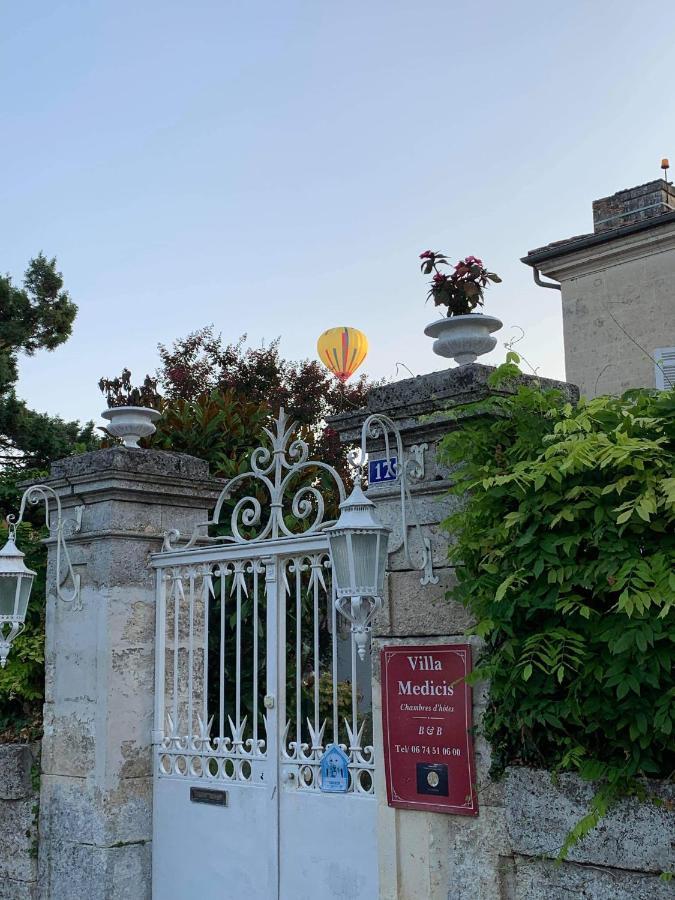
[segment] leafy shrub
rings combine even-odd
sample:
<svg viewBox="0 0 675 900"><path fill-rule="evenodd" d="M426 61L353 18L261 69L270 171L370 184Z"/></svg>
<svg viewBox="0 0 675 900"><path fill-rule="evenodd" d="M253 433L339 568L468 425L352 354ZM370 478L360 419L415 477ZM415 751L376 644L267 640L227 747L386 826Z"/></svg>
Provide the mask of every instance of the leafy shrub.
<svg viewBox="0 0 675 900"><path fill-rule="evenodd" d="M675 391L632 390L621 397L604 396L572 405L560 390L545 389L532 379L528 384L511 383L512 392L463 410L462 428L447 435L441 448L445 462L458 466L455 493L470 492L466 504L444 524L457 539L449 554L456 565L459 585L452 597L461 600L477 617L476 633L486 642L478 673L490 679L489 706L482 725L493 750L493 773L513 763L576 771L584 778L603 782L589 814L568 840L573 841L591 827L619 795L638 790L644 776L667 777L674 763L673 604L675 597ZM491 382L501 388L520 375L517 355L510 354Z"/></svg>
<svg viewBox="0 0 675 900"><path fill-rule="evenodd" d="M264 439L263 429L269 419L269 411L267 407L238 396L231 390L222 392L215 390L210 393L204 393L192 400L181 399L167 400L160 398L155 406L163 413L157 423L157 432L142 442L142 446L190 454L208 461L211 475L222 478L231 478L248 469L251 451Z"/></svg>

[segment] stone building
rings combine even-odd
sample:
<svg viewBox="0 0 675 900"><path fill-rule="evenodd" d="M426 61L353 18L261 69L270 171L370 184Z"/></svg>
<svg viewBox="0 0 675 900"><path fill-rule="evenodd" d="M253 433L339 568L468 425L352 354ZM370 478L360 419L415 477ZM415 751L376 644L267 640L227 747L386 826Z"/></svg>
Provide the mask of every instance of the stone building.
<svg viewBox="0 0 675 900"><path fill-rule="evenodd" d="M666 388L675 383L675 190L669 182L659 179L592 202L594 232L554 242L530 251L521 261L532 267L536 284L560 290L562 299L566 379L579 386L582 395L589 397L607 393L619 394L632 387ZM559 283L541 281L542 274Z"/></svg>

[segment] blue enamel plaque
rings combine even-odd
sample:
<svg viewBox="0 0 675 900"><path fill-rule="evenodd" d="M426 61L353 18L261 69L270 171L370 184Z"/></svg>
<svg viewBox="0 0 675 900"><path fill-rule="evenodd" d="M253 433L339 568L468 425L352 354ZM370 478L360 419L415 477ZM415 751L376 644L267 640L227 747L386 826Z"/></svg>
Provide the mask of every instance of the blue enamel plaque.
<svg viewBox="0 0 675 900"><path fill-rule="evenodd" d="M387 459L369 460L368 465L368 481L369 485L394 481L397 479L397 465L398 461L397 456L392 456Z"/></svg>
<svg viewBox="0 0 675 900"><path fill-rule="evenodd" d="M321 791L326 792L347 792L349 784L349 774L348 769L349 759L343 750L335 744L329 744L325 750L321 762Z"/></svg>

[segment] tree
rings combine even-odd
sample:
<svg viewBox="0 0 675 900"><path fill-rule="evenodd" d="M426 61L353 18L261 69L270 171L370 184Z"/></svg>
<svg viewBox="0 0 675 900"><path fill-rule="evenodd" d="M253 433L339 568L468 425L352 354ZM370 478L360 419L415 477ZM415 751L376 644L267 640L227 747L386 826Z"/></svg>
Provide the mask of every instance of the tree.
<svg viewBox="0 0 675 900"><path fill-rule="evenodd" d="M341 384L316 360L289 361L280 356L278 339L267 346L256 348L245 347L245 334L235 343L225 344L221 335L215 334L213 327L205 327L175 341L170 348L159 344L161 364L154 380L147 375L142 387L132 388L127 368L117 379L101 379L99 385L111 405L117 405L130 396L142 397L145 403L166 411L165 416L178 413L173 425L190 413L199 416L195 404L208 406L218 394L264 409L268 416L276 416L280 407L284 407L299 428L313 455L334 465L342 474L346 474L346 453L333 429L326 425L326 419L332 415L364 406L367 394L373 385L364 374L349 386ZM167 429L160 419L157 437L148 444L166 447ZM262 429L260 424L247 435L251 451L261 440ZM190 438L175 426L170 432L183 449ZM213 474L225 474L213 468L214 459L210 458ZM199 452L198 441L194 454L208 458Z"/></svg>
<svg viewBox="0 0 675 900"><path fill-rule="evenodd" d="M30 410L16 395L15 387L18 377L18 357L20 353L32 355L40 349L53 350L68 339L78 309L63 288L63 278L56 268L56 261L40 254L31 260L25 273L22 288L14 285L10 276L0 276L0 469L6 484L8 474L11 481L33 469L45 470L52 460L67 455L77 448L87 449L97 444L91 422L83 428L78 424Z"/></svg>
<svg viewBox="0 0 675 900"><path fill-rule="evenodd" d="M362 375L350 386L342 385L317 360L288 361L279 354L279 339L274 340L267 347L245 348L246 334L235 343L224 344L221 335L215 335L212 327L204 327L174 342L171 348L159 344L161 364L158 376L166 395L171 398L193 399L203 391L232 389L250 401L266 403L275 415L281 405L302 425L313 425L330 415L363 405L370 385L366 376Z"/></svg>
<svg viewBox="0 0 675 900"><path fill-rule="evenodd" d="M77 308L63 288L63 278L56 268L56 261L41 254L29 262L21 288L14 285L9 275L0 278L0 519L18 511L21 481L42 479L53 460L99 445L91 423L84 426L31 410L16 394L15 387L18 377L18 358L21 353L32 355L40 349L54 350L70 336ZM39 736L44 695L44 614L46 550L41 542L46 530L37 517L33 524L28 510L26 520L20 527L19 543L26 556L26 564L37 572L26 617L26 630L16 638L5 669L0 670L0 739L30 739ZM0 527L0 543L4 544L7 536L6 528Z"/></svg>
<svg viewBox="0 0 675 900"><path fill-rule="evenodd" d="M56 258L49 260L41 253L31 260L25 273L22 288L16 287L9 275L0 278L0 397L17 381L17 355L20 351L32 356L40 348L52 350L68 339L78 309L64 289L62 274L56 270Z"/></svg>

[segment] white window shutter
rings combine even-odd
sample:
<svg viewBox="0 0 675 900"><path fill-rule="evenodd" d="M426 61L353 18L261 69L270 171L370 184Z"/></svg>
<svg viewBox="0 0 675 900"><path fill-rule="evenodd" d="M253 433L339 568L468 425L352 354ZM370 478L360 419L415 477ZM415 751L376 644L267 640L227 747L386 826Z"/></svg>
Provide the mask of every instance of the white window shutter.
<svg viewBox="0 0 675 900"><path fill-rule="evenodd" d="M675 386L675 346L668 348L657 348L654 352L654 357L656 361L655 372L655 380L656 388L664 390L674 388Z"/></svg>

